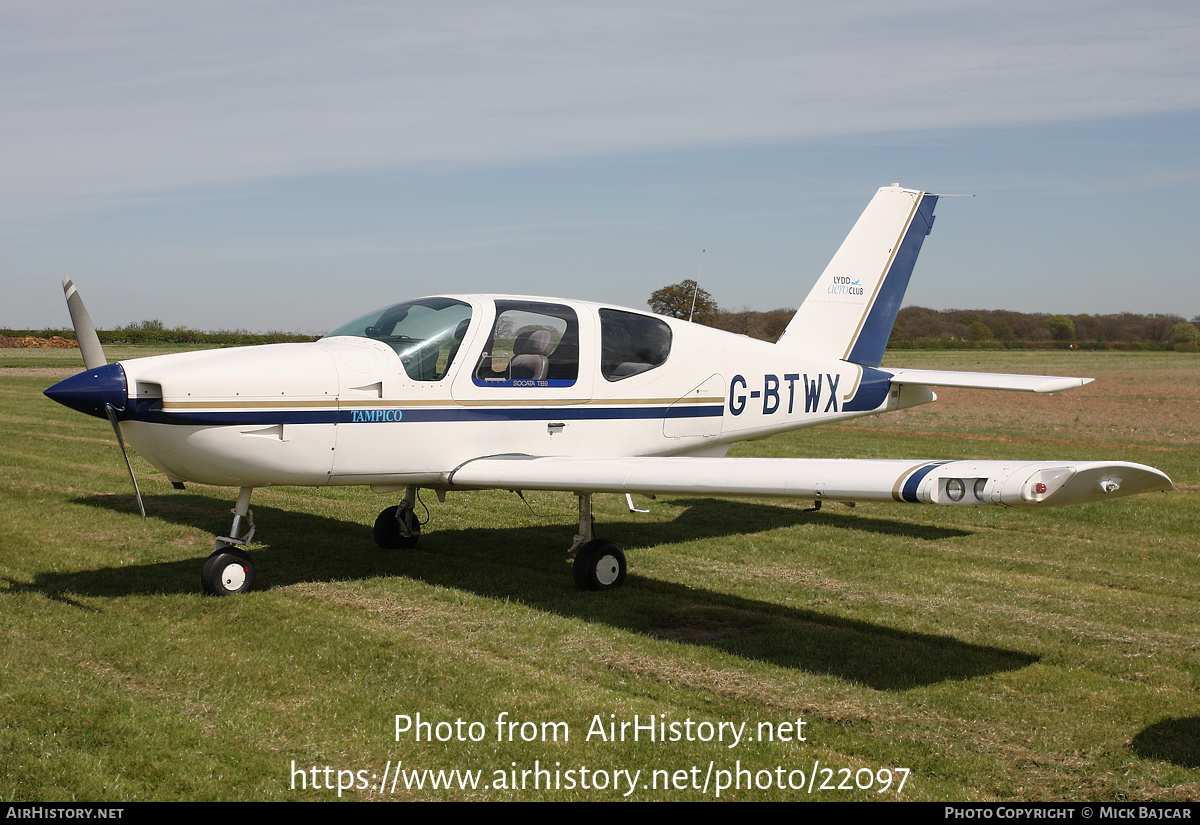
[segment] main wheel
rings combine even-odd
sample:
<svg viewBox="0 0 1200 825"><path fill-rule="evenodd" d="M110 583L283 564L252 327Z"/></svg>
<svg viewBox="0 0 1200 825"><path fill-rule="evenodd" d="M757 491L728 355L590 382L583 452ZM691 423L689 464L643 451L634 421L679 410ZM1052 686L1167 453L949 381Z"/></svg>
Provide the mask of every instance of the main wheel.
<svg viewBox="0 0 1200 825"><path fill-rule="evenodd" d="M585 590L605 590L614 589L622 585L626 575L627 565L625 555L619 546L609 540L595 539L577 550L573 566L574 579L578 587Z"/></svg>
<svg viewBox="0 0 1200 825"><path fill-rule="evenodd" d="M382 511L376 519L374 527L374 538L378 547L382 549L407 549L417 546L420 534L420 523L412 509L406 507L392 506ZM405 529L402 531L402 522Z"/></svg>
<svg viewBox="0 0 1200 825"><path fill-rule="evenodd" d="M212 553L202 566L201 577L204 590L208 594L221 596L246 592L252 588L255 572L254 564L249 554L239 548L227 547Z"/></svg>

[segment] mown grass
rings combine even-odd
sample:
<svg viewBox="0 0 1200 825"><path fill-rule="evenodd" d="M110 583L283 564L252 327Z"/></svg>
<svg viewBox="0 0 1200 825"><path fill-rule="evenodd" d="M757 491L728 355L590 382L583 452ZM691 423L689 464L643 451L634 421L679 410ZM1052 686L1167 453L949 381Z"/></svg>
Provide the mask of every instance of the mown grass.
<svg viewBox="0 0 1200 825"><path fill-rule="evenodd" d="M723 792L721 799L1195 799L1200 791L1200 674L1196 627L1200 609L1200 417L1196 405L1200 358L1176 353L950 353L895 355L893 363L934 368L1095 375L1095 384L1051 398L944 391L939 405L744 445L740 454L829 456L1121 458L1158 465L1179 485L1173 493L1044 512L862 505L805 512L808 502L671 498L652 502L650 514L630 514L619 497L596 497L599 532L627 548L631 572L623 590L604 594L575 592L563 551L574 531L574 499L568 495L452 494L443 506L427 493L432 518L416 551L381 552L372 543L370 524L388 499L359 489L263 489L255 492L257 592L217 600L199 595L199 569L215 533L228 530L234 491L196 486L179 493L135 456L150 519L139 519L109 426L48 402L40 390L76 368L74 351L0 352L0 513L0 799L9 800L331 799L337 791L293 788L292 765L383 773L384 766L482 770L486 784L497 770L557 767L648 771L725 769L910 768L904 791L755 789ZM635 714L677 721L804 723L805 742L608 742L585 737L593 718L631 722ZM343 799L618 799L615 789L378 790L374 785ZM480 743L395 741L394 716L419 713L430 722L484 722L489 735ZM494 722L505 711L513 721L566 722L570 741L497 742ZM712 799L710 790L636 788L634 799Z"/></svg>

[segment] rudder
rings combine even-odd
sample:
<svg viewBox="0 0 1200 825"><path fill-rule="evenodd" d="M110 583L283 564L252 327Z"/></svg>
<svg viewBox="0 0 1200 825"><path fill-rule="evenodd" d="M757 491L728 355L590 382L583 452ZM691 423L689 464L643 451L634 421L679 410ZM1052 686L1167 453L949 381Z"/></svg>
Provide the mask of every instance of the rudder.
<svg viewBox="0 0 1200 825"><path fill-rule="evenodd" d="M893 185L879 189L779 339L778 344L871 367L879 365L925 236L930 232L934 219L933 212L938 196Z"/></svg>

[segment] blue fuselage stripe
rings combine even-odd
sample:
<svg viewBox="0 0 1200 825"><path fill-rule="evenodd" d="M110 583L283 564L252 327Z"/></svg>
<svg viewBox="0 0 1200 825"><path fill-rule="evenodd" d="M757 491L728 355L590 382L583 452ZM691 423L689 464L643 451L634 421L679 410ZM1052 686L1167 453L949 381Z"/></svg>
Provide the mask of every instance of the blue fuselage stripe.
<svg viewBox="0 0 1200 825"><path fill-rule="evenodd" d="M165 424L198 425L206 424L231 425L320 424L512 421L566 421L599 420L671 419L721 417L724 409L722 405L708 405L592 408L579 406L540 408L499 408L477 407L449 408L407 408L400 405L390 409L299 410L166 412L162 410L137 410L126 418Z"/></svg>
<svg viewBox="0 0 1200 825"><path fill-rule="evenodd" d="M874 411L886 400L891 387L891 374L863 366L862 376L857 390L854 396L843 404L842 410L845 412Z"/></svg>

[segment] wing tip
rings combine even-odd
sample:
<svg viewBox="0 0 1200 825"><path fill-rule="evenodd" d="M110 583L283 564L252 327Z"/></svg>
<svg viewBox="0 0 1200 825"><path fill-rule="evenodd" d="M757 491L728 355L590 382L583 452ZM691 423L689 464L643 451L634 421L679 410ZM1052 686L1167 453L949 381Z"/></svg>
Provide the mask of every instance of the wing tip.
<svg viewBox="0 0 1200 825"><path fill-rule="evenodd" d="M1083 386L1094 381L1094 378L1079 377L1061 377L1053 376L1034 388L1034 392L1040 394L1048 394L1072 389Z"/></svg>

